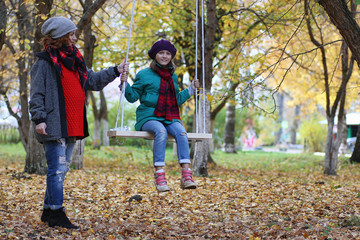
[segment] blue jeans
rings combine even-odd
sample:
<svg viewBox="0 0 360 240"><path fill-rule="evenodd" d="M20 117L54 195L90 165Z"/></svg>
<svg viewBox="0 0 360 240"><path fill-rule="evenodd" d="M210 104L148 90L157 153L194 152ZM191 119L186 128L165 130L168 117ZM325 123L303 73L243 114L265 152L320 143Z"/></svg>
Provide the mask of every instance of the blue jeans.
<svg viewBox="0 0 360 240"><path fill-rule="evenodd" d="M65 178L67 172L68 172L71 161L71 157L75 142L74 138L66 139L63 138L56 141L52 141L44 142L44 148L48 166L46 183L47 183L45 195L44 205L44 209L50 209L54 210L62 208L63 202L63 185Z"/></svg>
<svg viewBox="0 0 360 240"><path fill-rule="evenodd" d="M173 136L177 144L177 150L178 160L179 164L188 163L190 164L189 146L187 134L186 130L180 122L174 122L168 125L158 121L154 120L149 120L143 125L141 130L150 132L154 134L153 153L153 162L154 166L165 166L165 152L168 134L168 133Z"/></svg>

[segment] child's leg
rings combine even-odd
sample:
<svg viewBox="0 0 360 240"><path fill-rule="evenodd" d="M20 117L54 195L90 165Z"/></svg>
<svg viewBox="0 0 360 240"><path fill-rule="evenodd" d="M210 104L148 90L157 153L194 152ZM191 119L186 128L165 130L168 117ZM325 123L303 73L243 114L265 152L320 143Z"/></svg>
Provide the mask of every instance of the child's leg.
<svg viewBox="0 0 360 240"><path fill-rule="evenodd" d="M143 125L141 130L150 132L154 134L153 153L153 164L155 168L157 167L161 167L165 166L165 152L167 140L167 136L168 134L166 129L162 123L158 121L153 120L149 120L151 121L148 121Z"/></svg>
<svg viewBox="0 0 360 240"><path fill-rule="evenodd" d="M186 189L195 189L196 185L192 178L192 169L191 171L190 166L191 160L190 162L189 148L189 144L186 130L180 122L175 122L173 123L166 126L166 127L170 135L171 135L175 138L177 145L177 149L179 164L181 165L182 169L181 188Z"/></svg>
<svg viewBox="0 0 360 240"><path fill-rule="evenodd" d="M177 146L177 151L178 159L179 163L182 167L189 167L191 162L190 160L189 149L189 145L187 133L185 129L181 123L179 122L174 122L166 126L166 128L170 135L171 135L175 138ZM184 166L184 164L188 164L186 165Z"/></svg>
<svg viewBox="0 0 360 240"><path fill-rule="evenodd" d="M165 152L167 140L167 136L168 134L166 129L162 123L154 120L150 120L145 123L142 127L142 131L148 131L154 134L153 153L153 164L156 170L155 174L155 181L156 189L160 192L169 191L165 177L165 173L163 169L165 165Z"/></svg>

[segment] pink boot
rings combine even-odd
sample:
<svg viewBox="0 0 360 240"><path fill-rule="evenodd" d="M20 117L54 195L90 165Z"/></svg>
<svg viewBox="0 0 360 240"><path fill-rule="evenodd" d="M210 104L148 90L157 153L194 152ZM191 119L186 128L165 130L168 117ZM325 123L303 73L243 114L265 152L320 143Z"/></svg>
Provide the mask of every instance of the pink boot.
<svg viewBox="0 0 360 240"><path fill-rule="evenodd" d="M183 189L196 189L197 186L196 185L192 178L192 170L188 169L182 169L181 187Z"/></svg>
<svg viewBox="0 0 360 240"><path fill-rule="evenodd" d="M165 173L164 171L162 172L156 172L154 173L155 177L155 183L157 191L161 192L165 192L170 190L167 184L167 182L165 178Z"/></svg>

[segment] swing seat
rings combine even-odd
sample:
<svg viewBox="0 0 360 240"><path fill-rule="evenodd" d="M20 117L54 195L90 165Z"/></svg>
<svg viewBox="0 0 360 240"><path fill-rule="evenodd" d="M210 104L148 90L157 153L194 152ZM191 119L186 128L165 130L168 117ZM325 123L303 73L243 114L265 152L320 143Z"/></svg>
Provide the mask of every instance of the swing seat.
<svg viewBox="0 0 360 240"><path fill-rule="evenodd" d="M154 135L151 133L147 131L127 131L115 129L111 129L107 132L107 136L112 137L131 138L142 138L150 140L154 140ZM200 142L198 141L208 140L212 139L212 134L210 133L187 133L187 134L189 141L193 141ZM168 135L168 139L173 140L175 139L170 135Z"/></svg>

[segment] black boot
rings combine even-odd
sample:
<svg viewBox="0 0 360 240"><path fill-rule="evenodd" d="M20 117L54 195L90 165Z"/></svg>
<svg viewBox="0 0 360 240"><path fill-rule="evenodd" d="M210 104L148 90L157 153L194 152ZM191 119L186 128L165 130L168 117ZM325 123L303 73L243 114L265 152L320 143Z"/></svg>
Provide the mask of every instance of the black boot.
<svg viewBox="0 0 360 240"><path fill-rule="evenodd" d="M43 209L43 211L41 217L41 221L45 223L48 222L50 215L51 210L49 209Z"/></svg>
<svg viewBox="0 0 360 240"><path fill-rule="evenodd" d="M50 211L50 215L48 221L48 225L51 227L55 227L57 226L69 229L78 229L79 227L72 224L68 218L67 217L63 208L61 208L59 209Z"/></svg>

